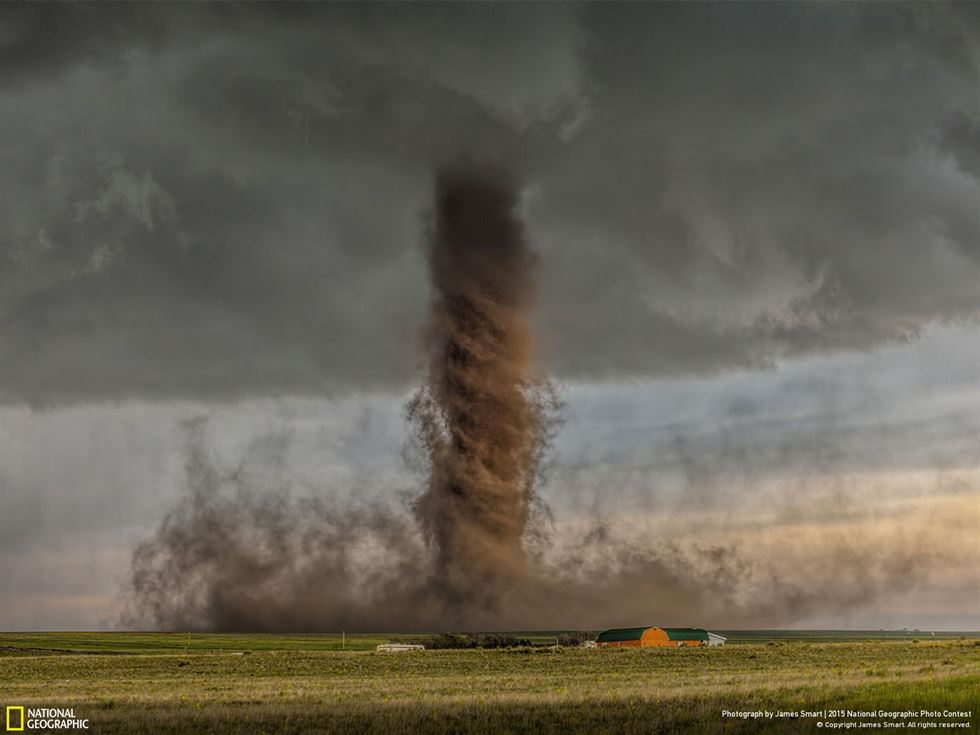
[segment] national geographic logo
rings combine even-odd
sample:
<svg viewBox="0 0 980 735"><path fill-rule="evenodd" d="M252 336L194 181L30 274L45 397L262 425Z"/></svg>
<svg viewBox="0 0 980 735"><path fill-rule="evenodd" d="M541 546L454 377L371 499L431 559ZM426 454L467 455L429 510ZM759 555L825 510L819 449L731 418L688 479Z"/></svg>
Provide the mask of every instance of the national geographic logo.
<svg viewBox="0 0 980 735"><path fill-rule="evenodd" d="M6 705L5 721L6 731L11 732L38 730L89 730L89 719L76 717L73 708L27 708L23 706L14 706Z"/></svg>

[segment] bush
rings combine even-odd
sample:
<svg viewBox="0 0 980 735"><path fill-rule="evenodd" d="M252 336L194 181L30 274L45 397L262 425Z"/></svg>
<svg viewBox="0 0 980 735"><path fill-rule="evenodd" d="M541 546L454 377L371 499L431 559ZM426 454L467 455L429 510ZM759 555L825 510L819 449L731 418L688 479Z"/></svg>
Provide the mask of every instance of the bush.
<svg viewBox="0 0 980 735"><path fill-rule="evenodd" d="M505 635L489 634L491 635L482 636L478 639L477 644L480 648L493 649L524 647L529 647L533 645L528 639L519 639L513 636Z"/></svg>
<svg viewBox="0 0 980 735"><path fill-rule="evenodd" d="M595 637L589 633L581 632L576 633L565 633L557 635L557 642L559 646L566 647L579 647L588 640L591 640Z"/></svg>
<svg viewBox="0 0 980 735"><path fill-rule="evenodd" d="M465 634L445 633L444 634L434 635L430 639L413 641L415 643L420 643L431 649L468 649L476 647L476 641L470 636Z"/></svg>
<svg viewBox="0 0 980 735"><path fill-rule="evenodd" d="M529 647L533 645L529 640L515 637L510 635L498 634L475 635L455 633L446 633L435 635L428 639L413 640L412 643L419 643L425 645L429 649L498 649L524 647Z"/></svg>

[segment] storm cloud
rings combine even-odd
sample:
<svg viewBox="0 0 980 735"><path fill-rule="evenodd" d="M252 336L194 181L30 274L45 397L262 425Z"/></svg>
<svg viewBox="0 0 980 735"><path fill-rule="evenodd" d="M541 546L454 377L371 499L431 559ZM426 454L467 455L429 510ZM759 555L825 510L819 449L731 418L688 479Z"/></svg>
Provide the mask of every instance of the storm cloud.
<svg viewBox="0 0 980 735"><path fill-rule="evenodd" d="M422 332L427 315L426 233L432 225L434 171L462 156L509 172L536 265L532 379L554 378L565 404L534 533L522 539L538 573L508 599L508 617L457 620L475 625L631 625L651 615L680 624L977 626L977 351L980 322L980 9L972 4L553 3L117 4L6 3L0 10L0 575L9 592L0 627L93 628L117 624L120 588L151 591L130 599L129 624L185 628L431 627L441 612L416 580L428 562L409 507L427 481L413 461L404 407L428 368ZM303 599L310 583L335 586L338 600ZM253 601L275 599L257 619L238 616ZM827 588L843 577L841 593L814 599L805 587ZM203 558L197 586L173 581ZM416 601L412 615L391 615L395 599Z"/></svg>
<svg viewBox="0 0 980 735"><path fill-rule="evenodd" d="M653 377L769 366L782 357L872 346L917 336L931 324L976 321L980 262L978 9L965 4L917 6L607 5L47 5L5 5L0 11L0 151L4 172L0 187L0 400L35 405L124 398L214 399L404 388L419 374L418 327L424 317L426 289L421 234L433 166L463 152L512 168L525 182L522 207L540 257L542 357L560 379Z"/></svg>

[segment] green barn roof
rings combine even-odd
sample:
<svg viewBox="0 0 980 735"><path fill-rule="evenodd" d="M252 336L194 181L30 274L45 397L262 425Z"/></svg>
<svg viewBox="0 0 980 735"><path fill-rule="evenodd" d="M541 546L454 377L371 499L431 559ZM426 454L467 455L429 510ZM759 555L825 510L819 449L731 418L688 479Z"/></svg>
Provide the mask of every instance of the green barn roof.
<svg viewBox="0 0 980 735"><path fill-rule="evenodd" d="M696 628L662 628L670 640L678 640L685 641L696 640L708 642L708 634L705 630Z"/></svg>
<svg viewBox="0 0 980 735"><path fill-rule="evenodd" d="M632 640L639 640L644 632L650 628L648 627L631 628L611 629L601 632L597 638L597 642L608 642Z"/></svg>

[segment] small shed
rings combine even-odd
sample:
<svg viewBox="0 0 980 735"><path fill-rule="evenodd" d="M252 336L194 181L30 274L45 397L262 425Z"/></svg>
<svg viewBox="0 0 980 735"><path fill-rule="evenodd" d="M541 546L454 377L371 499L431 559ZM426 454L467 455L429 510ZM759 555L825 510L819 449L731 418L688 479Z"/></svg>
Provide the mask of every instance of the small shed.
<svg viewBox="0 0 980 735"><path fill-rule="evenodd" d="M727 638L714 633L708 632L708 645L713 646L724 645L727 639Z"/></svg>
<svg viewBox="0 0 980 735"><path fill-rule="evenodd" d="M692 647L709 645L709 635L705 630L696 628L675 628L642 627L638 628L627 628L611 629L601 632L596 640L596 647Z"/></svg>

